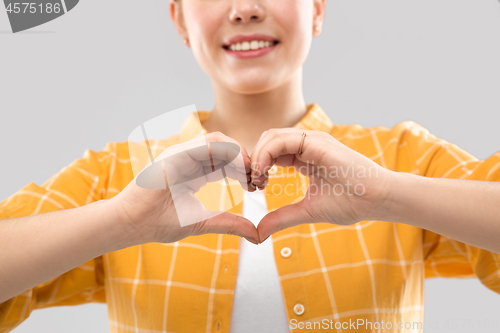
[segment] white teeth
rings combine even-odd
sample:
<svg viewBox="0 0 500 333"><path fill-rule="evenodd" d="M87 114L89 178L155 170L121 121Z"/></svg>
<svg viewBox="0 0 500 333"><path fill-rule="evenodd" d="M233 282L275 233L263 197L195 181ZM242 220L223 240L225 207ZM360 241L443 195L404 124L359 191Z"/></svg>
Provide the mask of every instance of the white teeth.
<svg viewBox="0 0 500 333"><path fill-rule="evenodd" d="M254 40L255 41L251 41L250 46L251 49L253 50L257 50L259 47L259 42Z"/></svg>
<svg viewBox="0 0 500 333"><path fill-rule="evenodd" d="M241 43L237 43L231 44L228 48L232 51L240 51L257 50L261 48L269 47L275 43L268 41L256 40L252 40L254 41L245 41Z"/></svg>

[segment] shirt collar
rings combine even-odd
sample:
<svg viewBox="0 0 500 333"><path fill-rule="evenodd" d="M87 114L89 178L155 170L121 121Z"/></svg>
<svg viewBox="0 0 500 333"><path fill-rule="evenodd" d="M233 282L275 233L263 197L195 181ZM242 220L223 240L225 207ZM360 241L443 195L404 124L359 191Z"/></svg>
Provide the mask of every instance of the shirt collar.
<svg viewBox="0 0 500 333"><path fill-rule="evenodd" d="M325 132L329 131L333 125L333 123L321 107L317 103L307 104L307 109L306 113L292 128L302 129L302 130L325 131ZM203 125L203 124L210 116L211 112L207 111L198 111L189 114L181 129L179 136L180 141L183 142L187 141L199 135L205 134L209 133Z"/></svg>

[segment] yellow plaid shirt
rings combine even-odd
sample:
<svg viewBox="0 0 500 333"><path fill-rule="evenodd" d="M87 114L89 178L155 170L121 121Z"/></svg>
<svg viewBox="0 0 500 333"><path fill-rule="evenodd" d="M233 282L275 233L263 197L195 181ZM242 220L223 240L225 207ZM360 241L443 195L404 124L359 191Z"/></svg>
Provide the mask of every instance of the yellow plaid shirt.
<svg viewBox="0 0 500 333"><path fill-rule="evenodd" d="M278 232L272 238L276 263L280 279L288 319L306 323L320 322L324 319L342 323L361 319L372 322L423 322L424 277L477 277L487 287L500 294L500 255L441 236L432 232L408 225L381 221L363 221L351 226L341 226L325 223L301 225ZM98 302L108 304L110 332L215 332L228 332L238 265L239 236L208 234L189 238L171 244L151 243L131 247L102 255L0 304L0 332L8 332L25 320L33 310L47 307ZM431 177L500 181L500 152L482 161L454 145L436 137L419 125L410 121L401 122L392 128L382 127L367 128L357 125L335 125L317 104L309 104L307 114L293 127L308 130L325 131L343 143L388 169ZM31 182L0 204L0 218L20 217L76 207L116 196L133 178L127 141L126 142L109 142L101 152L86 150L82 157L63 169L40 186ZM270 177L265 193L269 211L302 199L307 188L308 178L280 167ZM196 117L191 114L179 134L152 145L155 157L169 145L186 141L199 134L194 132ZM213 211L219 207L209 207L214 198L198 193L197 197ZM287 194L273 193L273 184L288 185ZM198 111L201 123L209 117L210 112ZM302 304L304 311L298 316L294 311L295 304ZM281 250L286 247L292 250L290 256L281 256ZM230 211L241 215L241 202ZM345 327L338 332L354 331Z"/></svg>

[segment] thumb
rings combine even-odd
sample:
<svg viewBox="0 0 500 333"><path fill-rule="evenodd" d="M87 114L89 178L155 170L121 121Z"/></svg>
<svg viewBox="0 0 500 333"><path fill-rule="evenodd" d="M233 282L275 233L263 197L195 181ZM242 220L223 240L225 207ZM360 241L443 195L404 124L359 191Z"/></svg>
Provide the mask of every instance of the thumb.
<svg viewBox="0 0 500 333"><path fill-rule="evenodd" d="M227 234L235 235L246 238L249 241L255 244L259 244L259 238L257 230L251 221L243 217L227 212L211 212L216 214L215 216L208 218L201 223L199 230L195 233L200 235L208 233Z"/></svg>
<svg viewBox="0 0 500 333"><path fill-rule="evenodd" d="M297 203L287 205L270 212L266 215L263 218L260 222L257 229L261 242L265 241L269 236L281 230L301 224L312 223L316 222L306 208L304 200Z"/></svg>

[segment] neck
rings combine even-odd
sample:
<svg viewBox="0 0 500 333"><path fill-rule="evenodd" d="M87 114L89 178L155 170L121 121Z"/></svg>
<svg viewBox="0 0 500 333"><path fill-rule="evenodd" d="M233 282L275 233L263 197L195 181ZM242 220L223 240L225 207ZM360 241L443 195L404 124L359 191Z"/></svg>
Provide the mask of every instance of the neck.
<svg viewBox="0 0 500 333"><path fill-rule="evenodd" d="M231 91L213 81L215 104L210 116L202 125L210 132L219 131L239 142L247 151L249 156L263 132L272 128L282 128L294 126L307 112L302 90L302 69L299 69L288 82L271 90L256 94L242 94Z"/></svg>

